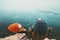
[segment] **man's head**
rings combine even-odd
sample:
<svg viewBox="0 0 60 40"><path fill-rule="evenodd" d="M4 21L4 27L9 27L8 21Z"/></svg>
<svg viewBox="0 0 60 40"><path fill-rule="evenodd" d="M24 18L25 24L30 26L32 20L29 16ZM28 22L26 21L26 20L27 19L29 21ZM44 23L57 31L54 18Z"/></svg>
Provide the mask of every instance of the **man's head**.
<svg viewBox="0 0 60 40"><path fill-rule="evenodd" d="M42 18L37 18L36 21L42 21Z"/></svg>

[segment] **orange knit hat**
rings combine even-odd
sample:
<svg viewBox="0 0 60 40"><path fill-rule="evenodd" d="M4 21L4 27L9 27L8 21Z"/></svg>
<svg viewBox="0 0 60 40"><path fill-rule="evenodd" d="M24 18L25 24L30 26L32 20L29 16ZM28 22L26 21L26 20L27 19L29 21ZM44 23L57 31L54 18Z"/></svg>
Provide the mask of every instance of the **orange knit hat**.
<svg viewBox="0 0 60 40"><path fill-rule="evenodd" d="M14 23L8 26L8 30L12 32L19 32L19 29L23 26L17 23Z"/></svg>

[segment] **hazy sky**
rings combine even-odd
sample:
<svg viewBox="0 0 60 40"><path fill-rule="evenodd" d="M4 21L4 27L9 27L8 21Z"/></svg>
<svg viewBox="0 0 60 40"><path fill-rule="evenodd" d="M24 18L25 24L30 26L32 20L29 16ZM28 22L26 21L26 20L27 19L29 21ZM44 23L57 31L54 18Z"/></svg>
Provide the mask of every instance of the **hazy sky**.
<svg viewBox="0 0 60 40"><path fill-rule="evenodd" d="M0 0L0 8L4 10L35 10L42 9L55 8L60 8L60 0Z"/></svg>

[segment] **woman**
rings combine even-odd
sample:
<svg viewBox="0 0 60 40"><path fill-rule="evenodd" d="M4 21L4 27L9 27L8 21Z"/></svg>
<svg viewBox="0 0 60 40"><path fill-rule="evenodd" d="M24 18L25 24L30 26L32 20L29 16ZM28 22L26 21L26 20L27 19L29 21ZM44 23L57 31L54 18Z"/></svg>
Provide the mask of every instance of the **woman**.
<svg viewBox="0 0 60 40"><path fill-rule="evenodd" d="M14 23L8 26L8 30L12 32L17 33L17 37L19 38L16 39L21 40L31 40L26 36L28 35L25 28L20 24L18 23Z"/></svg>

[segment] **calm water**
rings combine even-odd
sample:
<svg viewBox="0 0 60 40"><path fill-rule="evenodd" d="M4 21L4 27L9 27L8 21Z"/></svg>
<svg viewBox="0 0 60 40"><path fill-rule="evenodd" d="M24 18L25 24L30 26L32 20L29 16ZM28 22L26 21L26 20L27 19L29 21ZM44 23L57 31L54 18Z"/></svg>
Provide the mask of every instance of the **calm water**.
<svg viewBox="0 0 60 40"><path fill-rule="evenodd" d="M50 11L50 10L38 10L38 11L33 11L33 12L30 11L29 13L28 11L22 11L20 12L20 11L10 11L8 12L8 11L3 11L3 10L0 10L0 31L1 31L0 37L4 37L4 35L6 36L8 33L6 29L7 29L8 25L12 24L12 23L18 22L18 23L22 24L24 27L28 29L28 27L30 27L35 24L36 21L36 18L39 18L39 17L42 18L48 24L49 27L52 27L54 30L53 30L53 33L54 33L54 38L56 38L58 40L60 39L59 37L60 37L59 35L60 35L60 31L59 30L60 30L60 12L59 12L60 10L57 11L57 10ZM1 31L3 29L4 32ZM7 34L4 34L4 33L7 33ZM6 28L6 29L5 29ZM3 36L2 36L3 35Z"/></svg>
<svg viewBox="0 0 60 40"><path fill-rule="evenodd" d="M0 23L5 22L9 21L7 22L10 23L8 22L12 23L17 22L25 26L26 27L28 27L34 24L36 20L36 18L40 18L39 17L41 18L48 23L49 26L54 27L60 27L60 11L59 13L60 10L52 10L54 11L48 10L37 10L39 11L36 10L32 12L30 11L20 11L22 12L18 11L10 11L0 10Z"/></svg>

